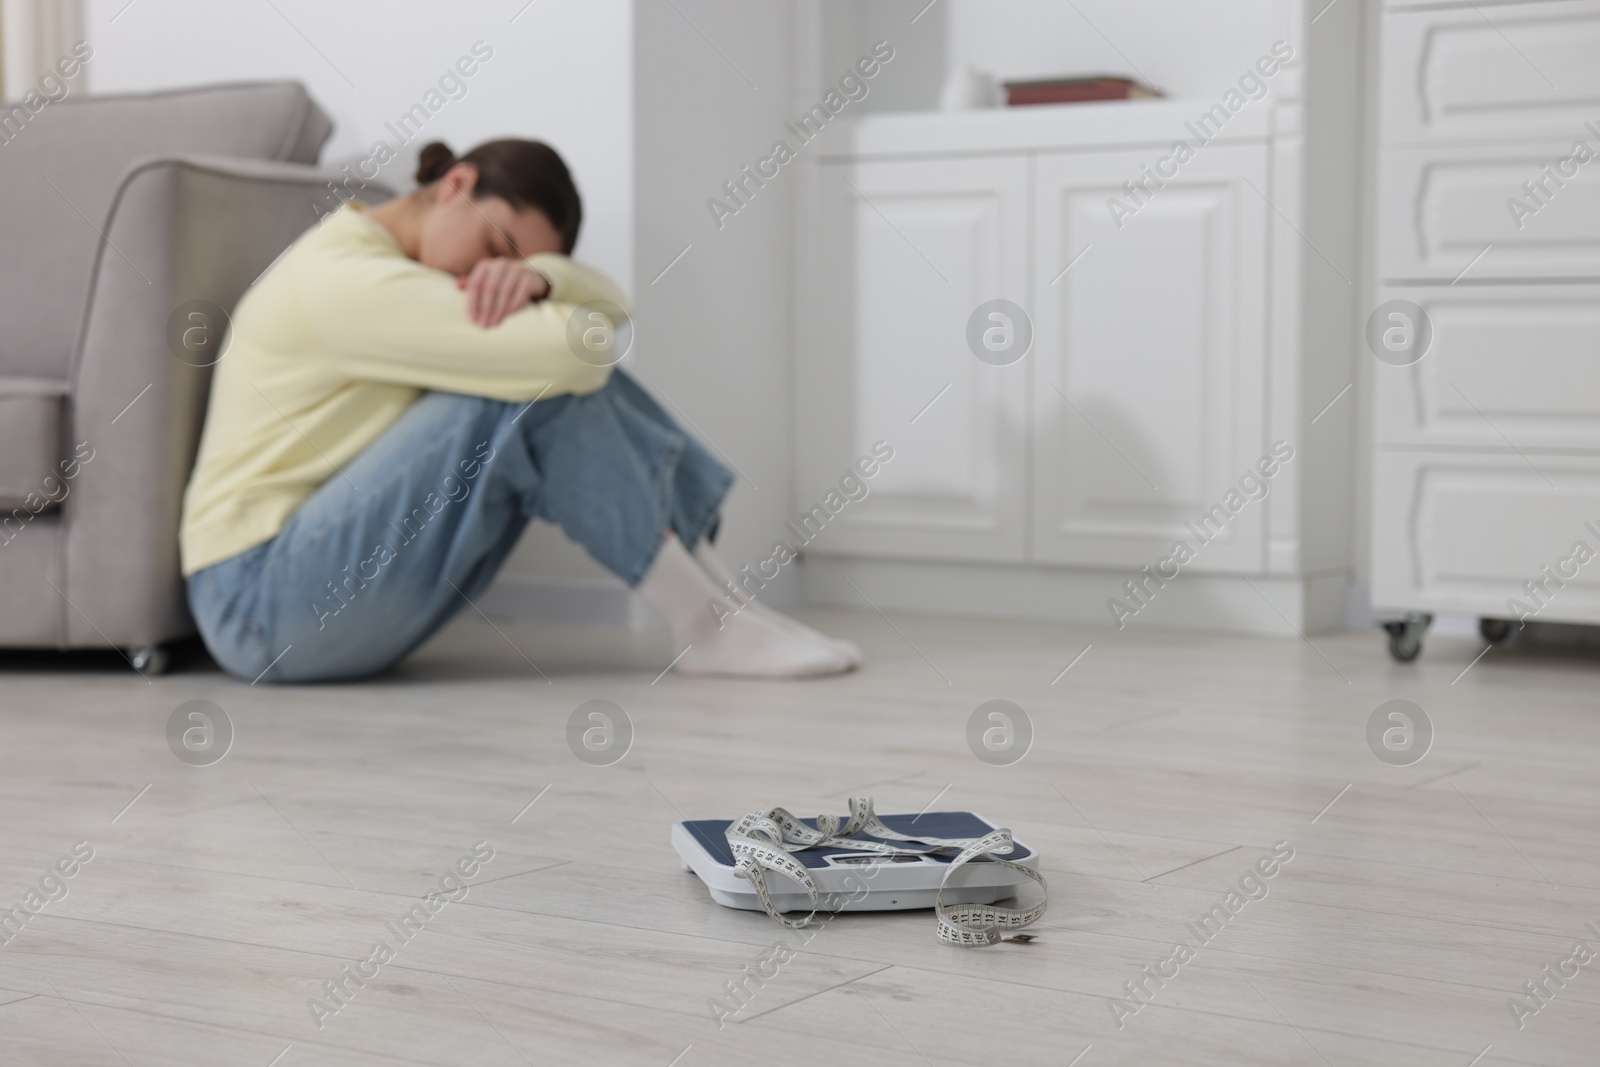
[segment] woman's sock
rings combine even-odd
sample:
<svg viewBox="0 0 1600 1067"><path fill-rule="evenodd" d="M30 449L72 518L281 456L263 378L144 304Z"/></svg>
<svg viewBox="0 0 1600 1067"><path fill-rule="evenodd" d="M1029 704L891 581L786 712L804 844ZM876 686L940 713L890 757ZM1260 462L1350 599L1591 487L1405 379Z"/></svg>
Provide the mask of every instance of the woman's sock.
<svg viewBox="0 0 1600 1067"><path fill-rule="evenodd" d="M739 586L736 577L708 540L702 539L693 552L693 558L714 582L736 599L735 607L742 603L741 613L752 612L763 614L785 626L832 646L845 655L854 667L861 666L863 659L860 649L854 642L828 636L794 619L760 603L745 589Z"/></svg>
<svg viewBox="0 0 1600 1067"><path fill-rule="evenodd" d="M848 670L855 665L847 655L824 641L789 628L766 615L746 610L735 613L724 592L705 572L675 536L668 536L651 568L637 587L641 596L667 620L676 647L684 650L673 668L681 673L776 678L836 673Z"/></svg>

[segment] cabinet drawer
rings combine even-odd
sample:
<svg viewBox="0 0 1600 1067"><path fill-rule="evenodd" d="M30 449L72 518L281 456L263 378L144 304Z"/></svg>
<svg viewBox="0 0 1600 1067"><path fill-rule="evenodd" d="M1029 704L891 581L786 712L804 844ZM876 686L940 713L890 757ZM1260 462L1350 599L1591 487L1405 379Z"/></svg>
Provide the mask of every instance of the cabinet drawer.
<svg viewBox="0 0 1600 1067"><path fill-rule="evenodd" d="M1600 285L1506 286L1390 287L1379 290L1380 301L1403 298L1421 307L1433 332L1431 346L1419 362L1403 367L1380 363L1374 368L1375 424L1378 444L1539 449L1600 449Z"/></svg>
<svg viewBox="0 0 1600 1067"><path fill-rule="evenodd" d="M1387 11L1383 17L1381 135L1384 144L1549 137L1564 139L1580 136L1583 122L1594 117L1600 96L1600 2L1595 0L1559 0L1552 2L1501 4L1482 2L1450 7Z"/></svg>
<svg viewBox="0 0 1600 1067"><path fill-rule="evenodd" d="M1599 554L1600 550L1600 456L1531 456L1531 461L1511 451L1496 454L1436 453L1380 449L1374 454L1373 602L1379 611L1416 609L1460 612L1497 617L1516 617L1507 599L1516 598L1535 607L1523 583L1545 580L1544 567L1558 568L1580 541ZM1585 564L1567 563L1565 585L1547 584L1540 621L1600 622L1600 557Z"/></svg>
<svg viewBox="0 0 1600 1067"><path fill-rule="evenodd" d="M1469 280L1600 278L1600 135L1580 126L1564 141L1545 140L1513 145L1385 149L1379 162L1378 256L1380 277L1387 281L1436 280L1449 282L1464 274ZM1580 164L1573 148L1579 140L1597 157Z"/></svg>

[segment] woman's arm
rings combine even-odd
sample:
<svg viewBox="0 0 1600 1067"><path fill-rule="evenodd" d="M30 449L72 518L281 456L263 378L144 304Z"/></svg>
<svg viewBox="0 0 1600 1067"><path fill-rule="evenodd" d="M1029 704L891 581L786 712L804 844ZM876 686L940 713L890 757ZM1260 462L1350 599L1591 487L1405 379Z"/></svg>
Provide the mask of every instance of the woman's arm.
<svg viewBox="0 0 1600 1067"><path fill-rule="evenodd" d="M486 258L476 263L469 273L456 278L457 287L467 293L467 316L480 327L491 328L530 302L551 298L576 306L592 303L606 305L591 310L611 312L607 318L616 319L627 316L621 305L625 298L610 279L561 255L545 253L518 260L507 258Z"/></svg>
<svg viewBox="0 0 1600 1067"><path fill-rule="evenodd" d="M604 301L614 304L626 314L632 314L627 298L615 282L601 272L557 253L539 253L527 258L526 264L546 277L550 283L549 300L575 305L598 301Z"/></svg>
<svg viewBox="0 0 1600 1067"><path fill-rule="evenodd" d="M487 330L470 321L466 295L451 276L395 255L354 253L298 257L288 264L291 284L309 325L342 374L355 378L516 401L563 394L591 392L605 384L610 370L580 360L568 344L568 319L578 305L600 298L628 311L620 288L599 272L556 254L538 254L525 261L551 282L548 298L521 308Z"/></svg>

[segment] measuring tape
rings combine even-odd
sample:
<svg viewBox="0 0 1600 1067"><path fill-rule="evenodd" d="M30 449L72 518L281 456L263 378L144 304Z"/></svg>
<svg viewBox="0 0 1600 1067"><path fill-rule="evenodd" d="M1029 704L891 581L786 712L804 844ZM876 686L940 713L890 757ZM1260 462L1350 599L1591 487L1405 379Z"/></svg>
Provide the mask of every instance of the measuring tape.
<svg viewBox="0 0 1600 1067"><path fill-rule="evenodd" d="M815 919L820 899L818 888L807 868L790 855L795 852L825 847L898 856L957 852L943 876L935 906L939 940L956 945L973 946L994 944L1006 939L1001 930L1017 930L1036 922L1045 912L1049 894L1043 877L1034 867L1000 858L1014 850L1010 829L999 828L979 838L959 839L907 836L891 829L876 816L871 797L851 797L849 819L841 826L837 815L818 815L815 830L783 808L748 813L728 827L726 837L735 859L735 875L751 882L767 914L788 929L803 929ZM1037 883L1046 896L1038 904L1025 909L973 904L944 906L941 893L957 867L982 857L1022 874ZM779 872L803 886L811 901L812 911L802 919L787 918L775 908L766 880L766 871ZM925 849L900 848L880 841L858 840L852 836L862 833L890 841L926 845Z"/></svg>

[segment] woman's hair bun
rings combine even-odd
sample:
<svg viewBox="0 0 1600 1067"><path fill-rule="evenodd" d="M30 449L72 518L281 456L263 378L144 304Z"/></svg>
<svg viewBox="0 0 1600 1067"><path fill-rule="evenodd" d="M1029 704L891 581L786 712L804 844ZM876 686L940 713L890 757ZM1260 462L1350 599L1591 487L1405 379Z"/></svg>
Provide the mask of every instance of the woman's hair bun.
<svg viewBox="0 0 1600 1067"><path fill-rule="evenodd" d="M441 178L457 160L454 152L445 143L436 141L428 144L421 149L416 177L418 185L428 185Z"/></svg>
<svg viewBox="0 0 1600 1067"><path fill-rule="evenodd" d="M477 171L471 194L472 199L502 198L516 211L535 209L543 213L561 237L563 254L571 255L582 223L582 201L569 169L556 150L541 142L521 139L497 139L479 145L459 157L443 142L428 143L420 152L416 180L425 189L440 180L456 164L469 164Z"/></svg>

